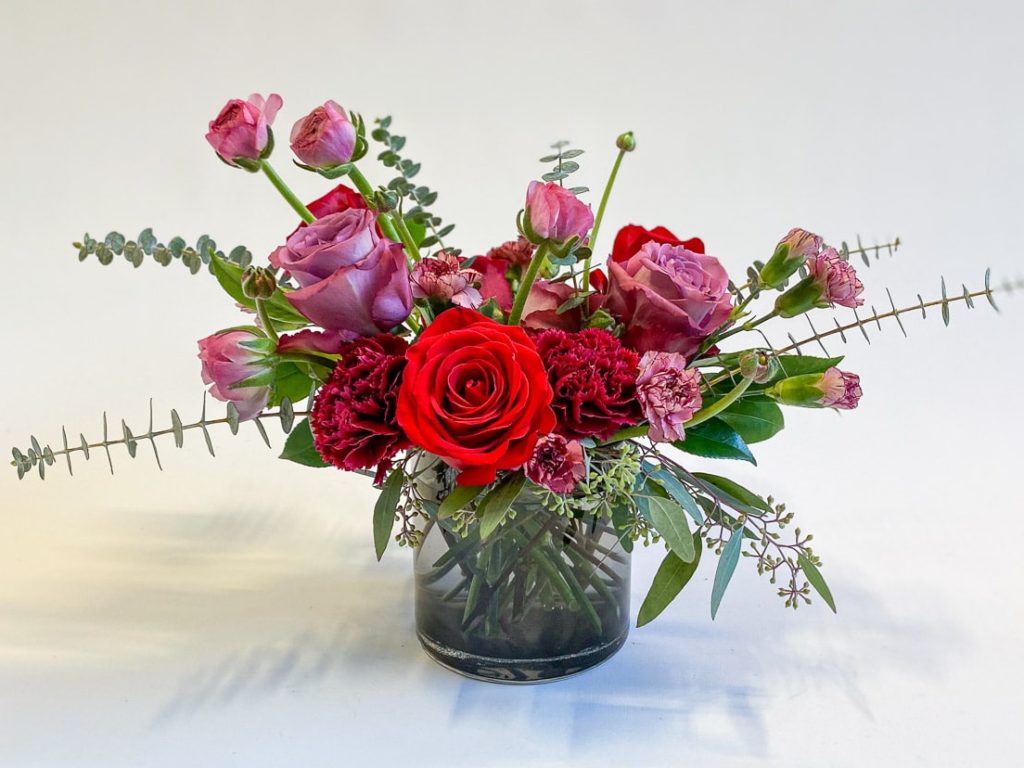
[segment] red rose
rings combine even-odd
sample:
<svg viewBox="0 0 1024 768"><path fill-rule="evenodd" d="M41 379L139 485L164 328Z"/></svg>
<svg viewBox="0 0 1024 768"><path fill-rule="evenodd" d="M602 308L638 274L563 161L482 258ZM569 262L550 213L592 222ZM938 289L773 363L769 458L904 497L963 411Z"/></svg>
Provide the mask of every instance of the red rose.
<svg viewBox="0 0 1024 768"><path fill-rule="evenodd" d="M340 184L324 195L306 205L307 208L318 220L328 215L351 209L367 210L368 206L362 195L357 191L343 184ZM303 227L307 226L306 222L301 222L289 236L290 237Z"/></svg>
<svg viewBox="0 0 1024 768"><path fill-rule="evenodd" d="M639 225L631 224L620 229L616 236L613 246L611 258L615 262L624 262L636 254L644 244L652 241L660 244L683 245L687 250L701 254L705 254L704 243L698 238L683 240L679 239L667 228L659 226L649 230Z"/></svg>
<svg viewBox="0 0 1024 768"><path fill-rule="evenodd" d="M555 418L550 406L553 394L536 347L521 327L502 325L473 311L458 307L442 312L409 349L398 398L397 420L413 444L437 456L460 471L457 482L462 485L485 485L494 481L498 470L518 469L531 457L539 435L554 430Z"/></svg>
<svg viewBox="0 0 1024 768"><path fill-rule="evenodd" d="M404 354L409 345L400 337L383 334L341 345L335 350L342 356L329 379L320 389L315 398L310 420L317 450L324 460L341 469L349 470L378 467L378 479L390 468L390 459L399 451L409 447L409 442L397 423L395 415L398 384L405 363Z"/></svg>
<svg viewBox="0 0 1024 768"><path fill-rule="evenodd" d="M644 418L636 391L639 356L633 351L625 348L615 336L602 329L588 329L577 333L567 333L560 330L546 330L537 337L537 349L546 368L554 395L552 406L558 421L557 433L572 439L580 439L595 436L602 440L609 439L621 426L636 425Z"/></svg>

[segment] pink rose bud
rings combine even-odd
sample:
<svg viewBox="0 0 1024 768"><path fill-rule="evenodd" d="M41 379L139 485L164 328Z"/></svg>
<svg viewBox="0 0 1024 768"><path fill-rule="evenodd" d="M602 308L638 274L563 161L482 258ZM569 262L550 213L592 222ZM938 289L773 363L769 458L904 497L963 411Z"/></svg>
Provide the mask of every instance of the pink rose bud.
<svg viewBox="0 0 1024 768"><path fill-rule="evenodd" d="M210 122L206 138L219 156L230 165L238 167L258 162L270 149L270 126L284 102L278 94L271 94L265 101L260 94L252 94L247 101L233 99L226 104L215 119Z"/></svg>
<svg viewBox="0 0 1024 768"><path fill-rule="evenodd" d="M633 255L620 262L613 259L608 260L609 284L607 311L626 326L621 340L625 345L638 351L669 351L689 356L698 351L704 340L722 326L729 318L732 308L732 300L727 272L716 258L690 250L684 245L665 244L652 241L646 243Z"/></svg>
<svg viewBox="0 0 1024 768"><path fill-rule="evenodd" d="M855 268L841 257L833 248L827 248L807 262L808 276L788 290L777 299L775 307L778 314L783 317L793 317L804 313L813 308L823 308L836 305L852 308L860 306L864 303L859 297L864 288L862 282L858 279Z"/></svg>
<svg viewBox="0 0 1024 768"><path fill-rule="evenodd" d="M561 435L549 434L540 437L537 443L533 454L524 467L527 478L539 485L557 494L570 494L586 476L586 469L582 447L578 441L568 440Z"/></svg>
<svg viewBox="0 0 1024 768"><path fill-rule="evenodd" d="M338 213L329 214L298 229L269 258L273 265L290 273L301 287L285 294L288 301L303 315L325 330L347 332L356 336L370 336L389 331L407 318L412 308L412 295L408 265L402 246L378 235L374 211L351 208Z"/></svg>
<svg viewBox="0 0 1024 768"><path fill-rule="evenodd" d="M530 241L538 244L546 240L562 244L575 237L583 238L594 224L594 217L590 207L578 199L573 193L553 182L547 183L532 181L528 188L526 203L525 227L527 236Z"/></svg>
<svg viewBox="0 0 1024 768"><path fill-rule="evenodd" d="M653 442L671 442L685 439L684 426L702 406L699 372L695 369L687 370L685 357L677 353L647 352L640 359L637 383L637 395L650 426L649 437Z"/></svg>
<svg viewBox="0 0 1024 768"><path fill-rule="evenodd" d="M316 169L327 169L350 162L355 149L357 132L347 112L335 102L329 100L295 123L291 132L291 148L298 158L306 165Z"/></svg>
<svg viewBox="0 0 1024 768"><path fill-rule="evenodd" d="M471 269L461 269L459 258L453 254L443 251L435 257L424 258L415 264L411 276L413 297L419 299L431 299L441 301L449 301L456 305L471 309L477 309L483 302L480 291L472 285L481 281L481 274Z"/></svg>
<svg viewBox="0 0 1024 768"><path fill-rule="evenodd" d="M270 392L270 386L262 385L237 387L239 383L258 375L269 372L270 368L261 352L244 344L249 343L258 347L261 341L270 342L263 335L244 330L220 332L199 341L199 355L202 365L202 378L205 384L211 385L209 391L212 396L221 401L234 403L241 420L251 420L266 407Z"/></svg>
<svg viewBox="0 0 1024 768"><path fill-rule="evenodd" d="M780 286L803 266L807 260L816 256L823 248L823 241L819 236L802 229L794 228L778 243L772 256L762 269L759 276L759 281L762 286L768 288L776 288Z"/></svg>
<svg viewBox="0 0 1024 768"><path fill-rule="evenodd" d="M782 404L803 407L824 407L846 410L856 408L862 395L859 376L832 367L820 374L805 374L786 378L766 390L766 394Z"/></svg>

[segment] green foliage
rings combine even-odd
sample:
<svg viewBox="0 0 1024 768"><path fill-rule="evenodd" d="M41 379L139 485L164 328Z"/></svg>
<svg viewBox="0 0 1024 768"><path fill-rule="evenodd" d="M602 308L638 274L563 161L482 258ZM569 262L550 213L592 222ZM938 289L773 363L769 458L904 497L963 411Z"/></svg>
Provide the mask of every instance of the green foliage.
<svg viewBox="0 0 1024 768"><path fill-rule="evenodd" d="M385 147L376 157L385 167L394 169L399 173L386 184L387 190L412 204L411 209L401 212L419 247L426 249L437 246L456 254L461 251L446 246L443 239L454 230L454 224L443 225L443 219L427 210L436 202L438 193L425 186L416 184L412 180L419 172L422 165L400 154L406 143L406 137L391 133L392 118L388 116L375 120L375 127L370 136Z"/></svg>
<svg viewBox="0 0 1024 768"><path fill-rule="evenodd" d="M256 306L255 300L246 296L242 288L242 277L244 270L240 265L217 256L210 260L210 269L223 289L233 300L250 309L255 310ZM270 298L265 301L269 316L278 330L294 330L308 326L310 322L289 304L282 289L278 287Z"/></svg>
<svg viewBox="0 0 1024 768"><path fill-rule="evenodd" d="M718 417L716 417L687 429L684 441L674 441L673 446L682 451L707 458L743 460L756 465L756 460L738 431Z"/></svg>
<svg viewBox="0 0 1024 768"><path fill-rule="evenodd" d="M198 273L204 264L210 265L215 257L228 261L243 269L252 263L252 253L243 246L237 246L226 254L217 249L215 241L207 235L202 235L193 246L188 246L182 237L174 237L166 245L156 239L151 228L145 228L134 241L128 240L120 232L112 231L101 241L96 240L86 233L81 241L72 244L78 250L79 260L83 261L93 254L102 265L109 265L116 256L122 256L135 267L139 267L148 255L161 266L168 266L173 260L178 260L193 274Z"/></svg>
<svg viewBox="0 0 1024 768"><path fill-rule="evenodd" d="M834 613L837 612L834 599L823 577L814 562L805 554L801 554L798 558L799 564L811 585L818 593Z"/></svg>
<svg viewBox="0 0 1024 768"><path fill-rule="evenodd" d="M637 617L637 627L643 626L654 620L678 595L691 579L699 565L703 547L700 532L695 532L692 537L693 558L688 562L681 559L672 550L667 553L655 576L649 591L642 604Z"/></svg>
<svg viewBox="0 0 1024 768"><path fill-rule="evenodd" d="M673 500L656 496L652 496L647 500L651 523L665 541L672 552L684 562L692 562L695 556L692 536L687 521L687 516L682 507Z"/></svg>
<svg viewBox="0 0 1024 768"><path fill-rule="evenodd" d="M170 426L159 430L154 429L153 403L150 399L148 427L144 433L140 430L134 431L122 420L120 437L112 438L109 432L107 414L103 414L102 422L103 432L102 440L91 443L81 433L79 446L68 444L66 429L62 427L62 449L54 450L48 444L44 447L34 435L30 439L30 447L24 451L16 447L12 449L12 463L20 479L35 467L41 478L45 478L46 467L53 465L57 457L64 457L69 471L73 473L72 454L80 453L85 460L90 460L93 449L102 448L112 474L114 469L111 447L123 445L131 458L136 458L139 442L149 441L159 469L163 469L157 446L157 439L172 434L176 448L184 447L185 433L192 430L198 430L202 432L208 452L214 456L214 445L208 428L219 425L228 425L233 435L239 430L238 414L232 403L227 406L224 418L208 419L206 411L207 400L204 392L201 416L196 422L184 424L175 409L170 412ZM295 414L291 402L285 397L276 412L263 412L252 421L269 447L270 443L261 421L265 419L279 419L283 430L287 434L292 430Z"/></svg>
<svg viewBox="0 0 1024 768"><path fill-rule="evenodd" d="M784 418L781 408L773 401L767 398L758 398L746 397L735 402L718 415L719 419L736 431L747 445L768 440L784 428Z"/></svg>
<svg viewBox="0 0 1024 768"><path fill-rule="evenodd" d="M735 530L731 535L719 559L713 583L711 601L711 614L713 620L716 616L722 600L739 560L743 538L743 530Z"/></svg>
<svg viewBox="0 0 1024 768"><path fill-rule="evenodd" d="M499 483L482 498L477 506L477 515L480 521L480 534L481 540L486 540L505 520L510 508L523 489L526 479L522 472L516 472L509 475Z"/></svg>
<svg viewBox="0 0 1024 768"><path fill-rule="evenodd" d="M376 556L378 561L382 558L389 542L396 518L396 512L402 496L403 487L405 483L405 476L402 468L396 468L388 476L384 483L374 508L373 521L373 532Z"/></svg>
<svg viewBox="0 0 1024 768"><path fill-rule="evenodd" d="M747 489L738 483L727 478L712 474L700 472L695 472L694 476L714 487L718 492L715 496L728 506L738 511L748 514L758 515L772 512L772 508L763 498Z"/></svg>
<svg viewBox="0 0 1024 768"><path fill-rule="evenodd" d="M438 517L443 519L452 517L454 514L464 509L478 496L482 493L486 486L476 486L456 485L443 500L440 505L438 513Z"/></svg>
<svg viewBox="0 0 1024 768"><path fill-rule="evenodd" d="M297 463L308 467L321 468L329 466L322 458L315 448L314 440L308 419L304 419L296 425L287 438L284 448L279 458Z"/></svg>
<svg viewBox="0 0 1024 768"><path fill-rule="evenodd" d="M571 174L579 170L579 163L574 160L583 154L584 150L568 148L569 142L561 139L550 146L556 151L541 158L540 162L547 164L554 163L553 169L549 172L544 173L540 178L546 182L557 182L564 186L564 180L568 179ZM590 191L585 187L573 187L569 190L577 195Z"/></svg>

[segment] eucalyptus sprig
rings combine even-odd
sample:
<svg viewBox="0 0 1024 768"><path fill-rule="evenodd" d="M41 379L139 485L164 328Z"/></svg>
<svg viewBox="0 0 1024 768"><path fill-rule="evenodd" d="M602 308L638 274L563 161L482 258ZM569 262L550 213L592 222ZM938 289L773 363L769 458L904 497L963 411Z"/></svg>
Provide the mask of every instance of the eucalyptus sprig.
<svg viewBox="0 0 1024 768"><path fill-rule="evenodd" d="M392 116L375 119L375 128L371 133L371 138L387 147L377 155L379 160L385 167L397 169L399 175L391 179L385 187L398 197L401 211L400 200L406 200L412 203L413 207L403 212L404 218L431 232L417 244L426 249L436 246L456 255L462 252L458 249L446 247L443 239L454 230L455 224L443 225L443 219L427 210L436 202L438 193L423 185L418 185L411 180L420 172L421 164L403 156L400 151L405 147L406 137L391 133Z"/></svg>
<svg viewBox="0 0 1024 768"><path fill-rule="evenodd" d="M92 451L103 449L112 475L115 469L110 448L123 445L131 458L136 459L139 441L149 441L158 467L163 469L155 438L173 435L176 448L183 448L185 431L201 430L205 444L211 456L215 455L214 445L209 430L212 426L227 425L233 435L238 434L241 424L237 408L229 401L224 418L207 418L207 400L204 392L201 415L197 421L185 424L175 409L170 410L170 427L154 430L154 415L152 398L149 403L149 422L145 432L132 430L122 418L119 437L112 437L106 412L102 416L103 436L101 440L90 442L81 433L79 445L69 444L66 428L62 427L62 448L55 450L48 444L44 445L33 435L30 439L30 446L24 451L16 447L12 449L12 463L20 479L35 467L41 479L45 479L46 468L53 465L59 457L64 457L69 473L73 474L72 455L79 452L85 460L91 459ZM262 419L278 419L285 434L291 433L296 416L306 416L308 411L295 411L289 398L283 398L277 410L260 413L251 421L268 447L272 447Z"/></svg>
<svg viewBox="0 0 1024 768"><path fill-rule="evenodd" d="M71 245L78 250L79 261L84 261L91 255L95 255L100 263L105 266L111 264L116 256L122 256L137 269L143 263L145 256L151 256L160 266L168 266L173 260L179 260L193 274L198 273L204 264L213 272L211 262L215 256L245 268L252 264L252 254L245 246L237 245L226 254L217 248L215 240L204 234L198 238L194 246L189 246L184 238L175 236L166 244L156 238L151 228L146 228L133 241L117 231L110 231L103 240L96 240L86 233L80 242L76 241Z"/></svg>
<svg viewBox="0 0 1024 768"><path fill-rule="evenodd" d="M542 175L541 179L546 182L558 181L559 185L564 186L564 182L573 173L579 170L580 164L574 160L585 152L581 149L571 148L570 142L566 140L558 140L549 147L555 150L555 154L549 154L540 158L540 162L547 164L551 163L555 164L552 170ZM585 186L576 186L568 190L577 196L590 190Z"/></svg>

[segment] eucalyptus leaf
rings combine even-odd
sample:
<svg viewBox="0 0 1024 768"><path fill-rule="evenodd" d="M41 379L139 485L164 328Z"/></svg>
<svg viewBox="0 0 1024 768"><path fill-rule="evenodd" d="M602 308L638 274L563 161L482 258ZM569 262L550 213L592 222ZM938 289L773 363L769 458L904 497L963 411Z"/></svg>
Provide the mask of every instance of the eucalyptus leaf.
<svg viewBox="0 0 1024 768"><path fill-rule="evenodd" d="M456 512L463 509L479 495L484 490L485 486L464 486L456 485L448 495L441 503L439 508L438 516L441 520L450 517Z"/></svg>
<svg viewBox="0 0 1024 768"><path fill-rule="evenodd" d="M643 626L654 620L678 595L690 580L698 567L702 551L702 541L698 532L692 536L692 544L695 554L691 562L684 562L674 552L669 551L659 567L651 586L640 608L637 620L637 627Z"/></svg>
<svg viewBox="0 0 1024 768"><path fill-rule="evenodd" d="M819 570L809 558L802 553L798 558L798 563L811 585L835 614L837 611L836 606L832 595L827 584Z"/></svg>
<svg viewBox="0 0 1024 768"><path fill-rule="evenodd" d="M390 540L405 478L402 469L396 469L389 474L384 483L374 508L373 519L373 531L376 556L378 561L382 558Z"/></svg>
<svg viewBox="0 0 1024 768"><path fill-rule="evenodd" d="M742 531L735 530L724 548L719 560L714 579L711 598L711 614L713 620L716 616L722 599L738 563L741 552L743 539Z"/></svg>
<svg viewBox="0 0 1024 768"><path fill-rule="evenodd" d="M649 472L650 476L668 492L686 511L695 522L699 525L703 523L704 517L699 507L689 492L676 476L666 469L657 469Z"/></svg>
<svg viewBox="0 0 1024 768"><path fill-rule="evenodd" d="M655 528L675 554L684 562L692 562L695 556L692 536L687 521L687 516L682 507L678 505L675 501L654 496L648 499L650 519Z"/></svg>
<svg viewBox="0 0 1024 768"><path fill-rule="evenodd" d="M695 472L694 476L702 480L722 493L715 495L725 504L738 511L759 516L764 513L772 513L772 508L762 497L730 479L709 473Z"/></svg>
<svg viewBox="0 0 1024 768"><path fill-rule="evenodd" d="M526 479L522 472L518 472L507 477L484 496L477 506L477 515L480 521L480 534L481 540L487 539L504 521L509 509L519 495L525 485Z"/></svg>

